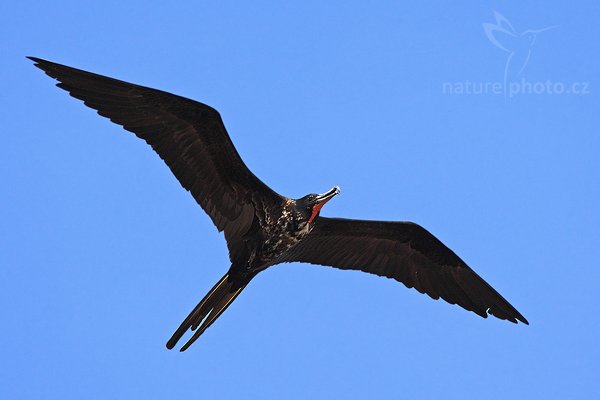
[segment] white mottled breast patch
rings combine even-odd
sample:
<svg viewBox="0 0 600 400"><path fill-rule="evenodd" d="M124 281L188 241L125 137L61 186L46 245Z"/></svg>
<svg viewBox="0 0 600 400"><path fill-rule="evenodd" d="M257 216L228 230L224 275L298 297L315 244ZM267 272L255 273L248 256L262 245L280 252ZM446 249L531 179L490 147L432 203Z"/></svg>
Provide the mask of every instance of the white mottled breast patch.
<svg viewBox="0 0 600 400"><path fill-rule="evenodd" d="M265 239L267 238L263 246L263 259L271 261L275 259L301 241L310 231L312 227L307 221L303 220L301 215L297 214L293 207L293 203L289 200L281 213L274 222L270 217L262 227Z"/></svg>

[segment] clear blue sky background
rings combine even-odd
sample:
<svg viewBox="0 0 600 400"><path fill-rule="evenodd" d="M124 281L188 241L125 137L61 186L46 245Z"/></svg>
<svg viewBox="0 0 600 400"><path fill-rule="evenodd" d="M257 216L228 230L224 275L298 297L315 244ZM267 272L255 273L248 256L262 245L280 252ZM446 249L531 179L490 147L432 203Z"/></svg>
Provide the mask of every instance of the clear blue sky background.
<svg viewBox="0 0 600 400"><path fill-rule="evenodd" d="M252 2L52 2L19 1L0 4L1 91L0 202L1 399L165 399L184 398L331 399L426 399L589 398L600 395L599 372L600 180L598 2L454 2L400 3ZM24 58L29 54L194 98L218 108L241 155L256 174L280 193L295 197L340 185L344 193L326 206L322 215L418 222L434 233L513 303L531 322L530 327L482 318L377 276L298 264L280 266L261 274L186 354L165 350L164 343L188 312L229 267L224 238L148 146L53 86L53 82ZM494 9L509 20L516 32L559 25L538 35L523 75L527 82L585 83L588 94L444 94L443 83L501 82L508 54L488 41L481 24L494 22Z"/></svg>

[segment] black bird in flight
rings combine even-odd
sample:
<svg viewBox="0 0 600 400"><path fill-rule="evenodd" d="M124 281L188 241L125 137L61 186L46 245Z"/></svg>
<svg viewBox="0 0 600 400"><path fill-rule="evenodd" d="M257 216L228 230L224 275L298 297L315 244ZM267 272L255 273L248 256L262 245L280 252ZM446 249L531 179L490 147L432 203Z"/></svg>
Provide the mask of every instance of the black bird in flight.
<svg viewBox="0 0 600 400"><path fill-rule="evenodd" d="M488 313L500 319L528 324L527 320L506 300L451 250L421 226L410 222L389 222L328 218L319 216L321 208L340 192L337 186L322 194L310 194L298 199L291 199L280 195L267 186L248 169L233 145L218 112L205 104L162 91L129 83L36 58L28 57L49 76L59 81L57 85L105 117L146 141L165 162L178 180L210 217L219 231L223 231L227 243L231 265L228 271L189 314L167 343L167 348L172 349L189 328L195 332L181 350L186 350L225 310L258 273L276 264L288 262L303 262L352 270L358 270L394 279L435 299L441 298L486 318Z"/></svg>

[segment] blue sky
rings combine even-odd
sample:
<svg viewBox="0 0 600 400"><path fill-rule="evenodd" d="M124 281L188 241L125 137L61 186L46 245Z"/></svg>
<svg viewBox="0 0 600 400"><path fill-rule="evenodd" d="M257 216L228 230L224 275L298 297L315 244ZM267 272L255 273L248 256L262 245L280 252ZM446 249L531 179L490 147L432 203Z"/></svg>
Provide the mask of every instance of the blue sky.
<svg viewBox="0 0 600 400"><path fill-rule="evenodd" d="M599 335L600 181L598 2L530 2L330 3L306 1L295 4L222 2L17 2L0 4L2 66L0 173L3 184L0 212L0 299L2 303L1 399L259 398L264 399L399 398L433 399L584 398L600 395ZM241 155L254 172L277 191L293 198L341 185L342 194L324 208L323 216L417 221L441 239L517 307L531 322L530 327L487 319L417 293L396 282L361 273L299 264L278 266L260 275L186 354L165 350L164 343L189 311L229 267L224 238L148 146L66 95L24 57L28 54L194 98L218 108ZM517 93L466 90L501 83L511 53L525 66L509 65L508 83L514 83ZM485 35L484 22L500 27L510 53L502 50ZM523 32L556 26L538 34L531 48Z"/></svg>

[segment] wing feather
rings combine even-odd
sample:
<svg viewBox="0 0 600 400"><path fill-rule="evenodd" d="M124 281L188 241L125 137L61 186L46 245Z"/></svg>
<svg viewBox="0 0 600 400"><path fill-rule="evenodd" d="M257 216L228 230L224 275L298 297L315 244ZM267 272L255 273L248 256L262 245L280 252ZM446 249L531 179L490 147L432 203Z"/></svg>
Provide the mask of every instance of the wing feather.
<svg viewBox="0 0 600 400"><path fill-rule="evenodd" d="M485 318L490 314L498 318L516 323L518 321L528 324L527 320L503 297L469 267L451 250L421 226L407 222L388 222L355 220L319 217L315 222L315 226L309 235L283 257L279 262L292 262L297 261L330 266L342 269L358 270L394 279L434 299L442 298L449 303L458 305Z"/></svg>
<svg viewBox="0 0 600 400"><path fill-rule="evenodd" d="M165 92L125 82L32 57L28 57L49 76L59 81L57 85L105 117L147 142L169 167L184 188L189 191L200 206L205 210L219 230L224 231L228 243L250 229L254 215L254 204L259 201L266 203L280 202L284 199L258 179L246 166L234 147L218 112L205 104Z"/></svg>

